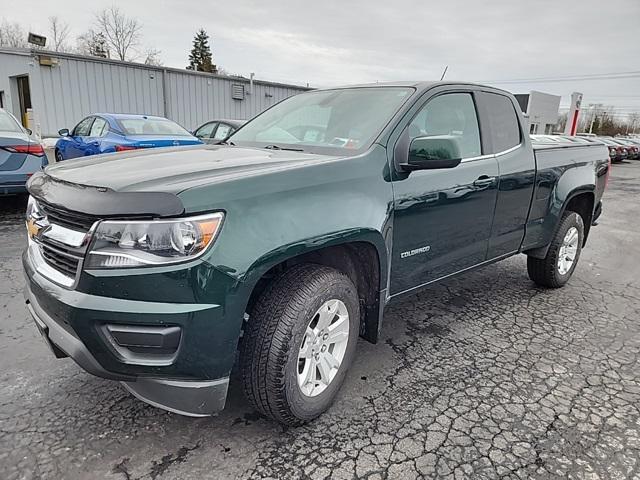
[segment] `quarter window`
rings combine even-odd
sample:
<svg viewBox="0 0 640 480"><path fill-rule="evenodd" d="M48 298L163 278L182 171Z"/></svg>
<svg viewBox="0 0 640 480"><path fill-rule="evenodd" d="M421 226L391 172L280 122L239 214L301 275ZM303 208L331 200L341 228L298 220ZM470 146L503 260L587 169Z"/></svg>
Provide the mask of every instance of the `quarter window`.
<svg viewBox="0 0 640 480"><path fill-rule="evenodd" d="M493 153L499 153L521 144L521 135L518 118L512 102L509 98L503 95L490 93L486 93L483 98L486 99L489 115L489 119L491 130L491 136L493 147Z"/></svg>
<svg viewBox="0 0 640 480"><path fill-rule="evenodd" d="M429 101L414 118L408 128L410 139L423 136L440 136L444 135L453 137L457 140L463 159L481 155L481 149L480 136L477 115L473 99L470 93L452 93L438 96Z"/></svg>

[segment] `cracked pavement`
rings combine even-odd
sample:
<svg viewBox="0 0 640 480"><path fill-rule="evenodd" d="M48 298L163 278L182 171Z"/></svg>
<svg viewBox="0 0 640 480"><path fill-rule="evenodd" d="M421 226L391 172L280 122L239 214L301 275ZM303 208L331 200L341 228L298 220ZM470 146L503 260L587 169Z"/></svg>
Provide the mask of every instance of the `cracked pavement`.
<svg viewBox="0 0 640 480"><path fill-rule="evenodd" d="M614 165L600 225L594 229L573 278L565 288L551 291L535 287L526 275L526 258L521 255L440 284L387 308L382 341L375 346L360 340L356 361L332 409L308 426L286 429L253 413L243 397L237 377L232 380L226 409L218 417L197 419L183 417L143 404L115 383L88 375L68 359L56 361L41 339L22 301L23 281L19 257L25 241L23 220L24 199L0 199L0 430L0 462L3 479L58 478L126 479L327 478L553 478L620 479L640 478L640 226L637 222L640 188L640 161Z"/></svg>

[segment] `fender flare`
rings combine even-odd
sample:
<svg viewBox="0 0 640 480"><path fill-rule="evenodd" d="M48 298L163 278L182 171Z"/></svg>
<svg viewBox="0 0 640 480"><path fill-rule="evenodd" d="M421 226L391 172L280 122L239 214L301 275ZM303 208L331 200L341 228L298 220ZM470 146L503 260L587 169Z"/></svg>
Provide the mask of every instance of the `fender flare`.
<svg viewBox="0 0 640 480"><path fill-rule="evenodd" d="M551 240L555 236L560 220L564 214L568 205L573 198L586 193L593 195L595 201L595 189L582 186L583 187L578 187L573 190L566 196L557 216L556 223ZM534 258L541 259L545 258L550 247L551 241L544 246L522 252ZM585 224L585 231L588 232L589 226ZM587 235L585 234L584 242L586 242ZM593 207L595 209L595 203Z"/></svg>
<svg viewBox="0 0 640 480"><path fill-rule="evenodd" d="M299 257L331 247L337 247L363 243L370 245L374 248L378 258L378 277L379 281L374 293L376 301L365 307L363 327L361 331L361 336L373 343L377 341L382 323L382 317L386 300L389 258L388 250L381 231L359 228L338 232L318 238L297 242L268 252L252 263L240 280L242 291L241 295L245 300L245 310L260 280L273 268Z"/></svg>

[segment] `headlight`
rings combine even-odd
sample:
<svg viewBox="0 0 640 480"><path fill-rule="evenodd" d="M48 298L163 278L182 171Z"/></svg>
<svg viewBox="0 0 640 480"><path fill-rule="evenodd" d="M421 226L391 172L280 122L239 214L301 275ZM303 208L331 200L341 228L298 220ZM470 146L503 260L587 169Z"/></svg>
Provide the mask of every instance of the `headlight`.
<svg viewBox="0 0 640 480"><path fill-rule="evenodd" d="M164 220L136 221L101 221L93 233L85 264L85 268L119 268L169 264L193 259L201 255L214 240L221 226L224 214L218 213L187 218Z"/></svg>

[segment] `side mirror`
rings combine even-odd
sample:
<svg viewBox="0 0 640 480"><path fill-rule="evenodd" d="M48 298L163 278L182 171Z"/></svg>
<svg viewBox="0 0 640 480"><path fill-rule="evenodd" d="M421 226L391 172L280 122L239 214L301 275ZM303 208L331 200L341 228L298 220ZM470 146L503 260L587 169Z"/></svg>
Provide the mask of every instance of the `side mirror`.
<svg viewBox="0 0 640 480"><path fill-rule="evenodd" d="M428 169L436 169L451 168L455 167L461 163L462 158L457 140L453 136L445 135L437 136L419 137L412 139L409 149L408 162L399 165L406 171Z"/></svg>
<svg viewBox="0 0 640 480"><path fill-rule="evenodd" d="M58 132L59 135L64 137L65 136L69 136L70 134L70 133L69 129L65 128L61 129Z"/></svg>

